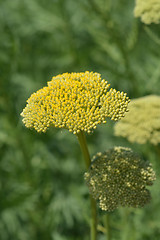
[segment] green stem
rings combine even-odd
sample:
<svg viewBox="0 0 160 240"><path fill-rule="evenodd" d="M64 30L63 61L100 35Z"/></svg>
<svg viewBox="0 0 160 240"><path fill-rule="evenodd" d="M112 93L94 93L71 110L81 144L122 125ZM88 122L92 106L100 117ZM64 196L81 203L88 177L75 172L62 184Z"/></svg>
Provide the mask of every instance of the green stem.
<svg viewBox="0 0 160 240"><path fill-rule="evenodd" d="M156 145L156 147L155 145L156 151L159 157L160 157L160 145Z"/></svg>
<svg viewBox="0 0 160 240"><path fill-rule="evenodd" d="M105 220L104 218L104 223L106 231L106 240L111 240L111 236L110 225L110 217L108 213L104 216Z"/></svg>
<svg viewBox="0 0 160 240"><path fill-rule="evenodd" d="M160 39L149 27L145 27L144 29L148 35L153 41L159 45L160 45Z"/></svg>
<svg viewBox="0 0 160 240"><path fill-rule="evenodd" d="M91 210L91 232L90 239L93 240L97 240L97 211L96 202L92 197L90 194ZM85 160L87 171L91 163L91 161L88 149L86 140L85 136L83 132L78 133L77 135L82 152Z"/></svg>

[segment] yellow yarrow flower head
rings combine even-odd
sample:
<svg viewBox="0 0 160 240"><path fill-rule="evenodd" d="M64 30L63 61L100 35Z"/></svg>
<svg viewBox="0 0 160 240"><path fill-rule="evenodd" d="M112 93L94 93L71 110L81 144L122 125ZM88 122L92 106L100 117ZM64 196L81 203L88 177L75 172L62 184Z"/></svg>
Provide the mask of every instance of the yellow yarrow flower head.
<svg viewBox="0 0 160 240"><path fill-rule="evenodd" d="M156 23L156 24L160 23L160 0L136 0L136 5L134 11L135 18L136 17L141 17L141 21L146 24Z"/></svg>
<svg viewBox="0 0 160 240"><path fill-rule="evenodd" d="M92 163L89 169L85 174L85 179L90 191L90 193L94 198L99 200L99 205L102 210L107 211L112 211L116 209L120 206L137 207L142 207L149 202L151 198L150 193L146 187L152 185L155 178L155 174L150 164L149 164L144 161L136 154L132 150L128 148L120 147L115 147L103 153L99 153L94 156Z"/></svg>
<svg viewBox="0 0 160 240"><path fill-rule="evenodd" d="M115 135L118 136L126 137L130 142L136 142L140 144L145 144L146 142L150 142L151 144L156 145L160 143L160 96L152 95L148 95L150 96L147 96L131 100L130 104L129 105L129 111L126 115L125 118L115 124L114 129Z"/></svg>
<svg viewBox="0 0 160 240"><path fill-rule="evenodd" d="M126 93L120 92L113 89L109 89L110 84L109 86L108 82L101 78L101 74L85 71L87 72L75 73L65 73L52 78L51 82L48 82L48 86L41 89L35 93L33 93L27 102L26 106L21 114L23 117L23 122L27 128L33 128L39 132L45 132L49 127L53 126L59 128L65 128L72 132L76 134L80 131L84 131L89 133L96 128L98 124L102 123L106 123L106 117L109 117L113 120L118 120L122 118L127 110L129 99L126 95Z"/></svg>

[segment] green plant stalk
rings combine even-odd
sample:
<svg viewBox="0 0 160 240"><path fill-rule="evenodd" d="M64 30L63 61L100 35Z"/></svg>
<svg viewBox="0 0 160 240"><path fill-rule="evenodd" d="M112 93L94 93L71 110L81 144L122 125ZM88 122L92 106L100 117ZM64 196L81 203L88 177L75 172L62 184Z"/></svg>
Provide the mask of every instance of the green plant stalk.
<svg viewBox="0 0 160 240"><path fill-rule="evenodd" d="M104 216L104 223L106 231L106 240L111 240L111 236L110 225L110 217L108 213Z"/></svg>
<svg viewBox="0 0 160 240"><path fill-rule="evenodd" d="M92 197L90 194L91 210L91 232L90 239L93 240L97 240L97 211L96 202ZM84 134L81 130L81 132L77 134L78 139L81 149L82 152L85 160L87 171L91 163L91 161L87 145L86 139Z"/></svg>

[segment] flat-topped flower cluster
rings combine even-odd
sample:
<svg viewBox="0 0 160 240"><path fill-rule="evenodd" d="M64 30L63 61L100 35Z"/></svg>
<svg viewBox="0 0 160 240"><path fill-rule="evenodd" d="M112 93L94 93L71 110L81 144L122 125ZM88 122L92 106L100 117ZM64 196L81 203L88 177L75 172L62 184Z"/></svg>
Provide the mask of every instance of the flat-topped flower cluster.
<svg viewBox="0 0 160 240"><path fill-rule="evenodd" d="M126 115L125 118L120 121L121 122L116 123L114 128L115 130L115 135L118 136L126 137L130 142L136 142L140 144L143 144L149 142L154 145L158 145L160 142L160 96L154 95L149 95L143 97L131 100L130 104L129 105L129 111Z"/></svg>
<svg viewBox="0 0 160 240"><path fill-rule="evenodd" d="M135 17L141 17L141 21L146 24L150 24L152 23L159 24L160 22L160 0L136 0L136 5L134 11L134 12Z"/></svg>
<svg viewBox="0 0 160 240"><path fill-rule="evenodd" d="M103 153L97 153L93 158L92 164L89 169L85 174L85 179L88 186L91 194L94 198L99 200L99 204L101 209L107 211L112 211L120 206L135 207L142 207L149 202L151 198L150 193L146 187L152 185L155 178L155 174L150 164L144 161L136 154L129 148L119 147L115 147Z"/></svg>
<svg viewBox="0 0 160 240"><path fill-rule="evenodd" d="M50 127L64 128L75 134L81 131L89 133L101 123L106 123L106 117L109 117L113 120L118 120L122 118L127 110L129 99L124 92L120 92L113 89L109 89L110 85L108 82L101 78L101 74L85 71L87 72L73 73L65 73L52 78L52 80L48 82L48 86L45 87L32 94L28 100L26 106L21 114L23 117L23 122L27 128L33 128L39 132L45 132Z"/></svg>

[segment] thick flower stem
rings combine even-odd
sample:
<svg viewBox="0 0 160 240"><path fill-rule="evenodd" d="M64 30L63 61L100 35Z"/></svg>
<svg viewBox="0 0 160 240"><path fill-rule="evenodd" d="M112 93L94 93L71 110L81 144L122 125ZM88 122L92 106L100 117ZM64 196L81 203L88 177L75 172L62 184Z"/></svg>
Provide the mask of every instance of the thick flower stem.
<svg viewBox="0 0 160 240"><path fill-rule="evenodd" d="M93 240L97 240L97 213L96 202L92 197L90 194L91 210L91 218L92 216L91 223L91 235L90 239ZM82 152L85 160L87 171L91 163L91 161L87 145L86 139L84 133L82 131L77 134L77 135Z"/></svg>
<svg viewBox="0 0 160 240"><path fill-rule="evenodd" d="M106 231L106 240L111 240L111 236L110 225L110 221L109 217L110 217L108 213L104 216L104 223Z"/></svg>

